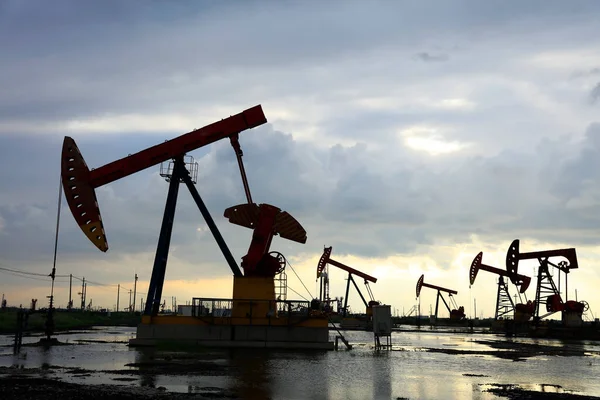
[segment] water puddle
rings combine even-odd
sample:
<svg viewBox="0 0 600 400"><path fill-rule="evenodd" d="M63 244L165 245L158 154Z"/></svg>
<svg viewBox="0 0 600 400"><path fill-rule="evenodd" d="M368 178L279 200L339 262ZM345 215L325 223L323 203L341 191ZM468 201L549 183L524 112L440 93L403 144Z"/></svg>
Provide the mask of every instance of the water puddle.
<svg viewBox="0 0 600 400"><path fill-rule="evenodd" d="M595 342L566 343L558 341L523 339L508 339L487 334L466 334L430 331L416 332L394 332L392 350L374 350L372 333L358 331L343 332L354 348L349 351L311 352L240 349L206 349L202 351L184 352L134 349L127 346L127 342L134 334L134 329L109 327L58 334L57 339L65 345L48 348L31 345L40 340L40 335L28 336L19 355L12 355L11 337L0 337L0 386L0 390L25 380L40 379L39 385L62 385L59 390L66 390L64 384L107 385L125 390L147 390L139 393L168 393L201 394L206 397L233 398L241 393L253 393L255 398L276 399L394 399L398 398L459 399L491 399L523 393L531 398L531 393L544 393L564 396L576 394L600 395L600 364L597 360L600 348Z"/></svg>

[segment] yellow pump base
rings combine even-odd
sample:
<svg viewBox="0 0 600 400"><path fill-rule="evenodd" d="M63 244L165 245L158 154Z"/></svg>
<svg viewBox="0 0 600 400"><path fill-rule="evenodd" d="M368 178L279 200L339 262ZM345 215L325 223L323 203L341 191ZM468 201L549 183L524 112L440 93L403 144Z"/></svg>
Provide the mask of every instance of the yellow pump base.
<svg viewBox="0 0 600 400"><path fill-rule="evenodd" d="M274 317L277 311L275 293L275 287L273 278L255 277L234 277L233 292L233 299L232 318L248 318L252 316L259 318L263 318Z"/></svg>
<svg viewBox="0 0 600 400"><path fill-rule="evenodd" d="M162 344L176 344L186 347L202 346L207 347L250 347L298 349L333 350L334 344L329 337L328 317L311 311L309 301L282 301L275 298L275 287L273 278L251 277L234 277L232 299L194 298L192 302L192 316L173 315L144 316L137 328L136 338L129 341L130 346L154 346Z"/></svg>

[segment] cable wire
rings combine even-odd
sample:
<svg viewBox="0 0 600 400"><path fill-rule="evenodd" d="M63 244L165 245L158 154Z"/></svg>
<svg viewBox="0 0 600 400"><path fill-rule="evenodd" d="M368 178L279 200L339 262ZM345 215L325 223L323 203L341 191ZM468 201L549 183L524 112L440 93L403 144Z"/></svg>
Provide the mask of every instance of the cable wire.
<svg viewBox="0 0 600 400"><path fill-rule="evenodd" d="M299 293L293 289L289 286L287 286L287 290L288 289L295 293L295 294L299 296L306 301L311 301L307 299Z"/></svg>
<svg viewBox="0 0 600 400"><path fill-rule="evenodd" d="M308 289L304 283L300 278L292 266L286 258L286 262L287 264L292 270L298 279L305 289L309 295L309 297L314 298L314 297L310 291ZM298 292L297 294L299 295Z"/></svg>
<svg viewBox="0 0 600 400"><path fill-rule="evenodd" d="M46 277L50 277L50 275L48 274L39 273L23 271L9 268L1 267L0 266L0 270L8 271L16 273L20 273L20 274L37 276ZM55 277L69 277L69 275L55 275Z"/></svg>
<svg viewBox="0 0 600 400"><path fill-rule="evenodd" d="M51 280L49 277L43 278L35 276L23 275L9 271L4 270L1 272L7 273L7 274L22 278L26 278L41 281L46 282L50 282ZM57 281L63 283L68 283L68 281Z"/></svg>

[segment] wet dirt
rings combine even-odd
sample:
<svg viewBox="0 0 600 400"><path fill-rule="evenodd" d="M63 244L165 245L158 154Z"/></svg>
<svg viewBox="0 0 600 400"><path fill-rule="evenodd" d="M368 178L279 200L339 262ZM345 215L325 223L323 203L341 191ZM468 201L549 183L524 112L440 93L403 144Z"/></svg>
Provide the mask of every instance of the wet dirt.
<svg viewBox="0 0 600 400"><path fill-rule="evenodd" d="M134 386L112 385L105 384L101 385L88 385L62 382L58 379L38 378L27 376L9 376L0 378L0 391L3 400L28 400L33 399L46 400L55 399L68 400L75 399L98 400L115 399L120 400L169 399L203 399L212 398L235 399L240 398L236 394L227 392L223 389L211 388L204 393L177 393L167 392L164 387L153 388Z"/></svg>
<svg viewBox="0 0 600 400"><path fill-rule="evenodd" d="M216 387L207 387L197 388L202 393L179 393L167 392L165 388L160 386L156 388L105 384L97 385L89 385L63 382L58 378L46 378L32 377L27 375L12 375L0 377L0 392L4 400L21 400L38 399L42 400L59 399L69 400L74 399L103 400L107 398L120 400L171 399L207 399L211 398L228 399L240 399L249 397ZM542 392L535 390L530 390L511 384L487 384L488 388L483 390L496 396L513 400L531 400L535 399L550 400L584 400L599 399L599 397L575 394L560 390L560 386L554 388L557 392ZM132 378L112 378L118 381L128 381ZM410 399L407 397L396 397L396 399Z"/></svg>
<svg viewBox="0 0 600 400"><path fill-rule="evenodd" d="M535 390L530 390L511 384L488 384L489 388L484 390L486 392L492 393L497 396L507 398L513 400L532 400L536 399L549 400L583 400L600 399L600 397L596 397L592 396L575 394L567 391L562 391L562 387L558 385L545 385L556 390L556 392L543 392Z"/></svg>
<svg viewBox="0 0 600 400"><path fill-rule="evenodd" d="M362 332L345 332L354 350L310 354L301 352L207 349L183 352L175 349L157 349L152 351L129 348L123 343L132 333L128 330L111 330L59 337L60 341L71 346L42 347L25 345L20 354L12 355L9 349L0 348L0 399L57 398L61 399L130 398L236 398L287 399L417 399L422 398L456 400L470 399L489 400L502 398L517 399L600 399L600 386L596 378L600 372L600 344L591 342L566 342L554 340L537 340L485 335L464 335L441 332L402 333L395 336L393 351L373 351L372 336ZM16 385L20 390L15 391L9 388ZM13 339L7 338L1 345Z"/></svg>
<svg viewBox="0 0 600 400"><path fill-rule="evenodd" d="M528 358L542 355L571 357L584 357L594 355L600 355L596 352L590 352L576 347L560 346L555 346L527 343L517 343L502 341L473 340L473 343L483 345L497 350L467 350L447 348L423 348L424 351L454 355L484 355L516 361L523 361Z"/></svg>

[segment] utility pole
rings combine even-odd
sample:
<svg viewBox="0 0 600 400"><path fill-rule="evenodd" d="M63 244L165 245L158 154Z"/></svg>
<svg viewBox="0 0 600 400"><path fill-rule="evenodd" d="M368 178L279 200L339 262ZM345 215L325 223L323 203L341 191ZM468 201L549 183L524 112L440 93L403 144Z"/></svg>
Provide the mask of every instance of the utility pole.
<svg viewBox="0 0 600 400"><path fill-rule="evenodd" d="M132 299L132 291L130 288L129 293L129 312L132 312L133 308L131 301Z"/></svg>
<svg viewBox="0 0 600 400"><path fill-rule="evenodd" d="M69 295L68 309L71 310L72 306L72 274L69 274L70 278Z"/></svg>
<svg viewBox="0 0 600 400"><path fill-rule="evenodd" d="M119 302L120 288L120 284L118 284L117 302L116 307L116 312L120 311L119 310Z"/></svg>
<svg viewBox="0 0 600 400"><path fill-rule="evenodd" d="M133 301L133 312L135 312L135 308L136 292L136 286L138 278L137 272L135 275L134 284Z"/></svg>
<svg viewBox="0 0 600 400"><path fill-rule="evenodd" d="M85 277L83 277L82 280L82 288L80 293L78 293L81 297L81 305L80 303L81 310L84 310L85 308Z"/></svg>

